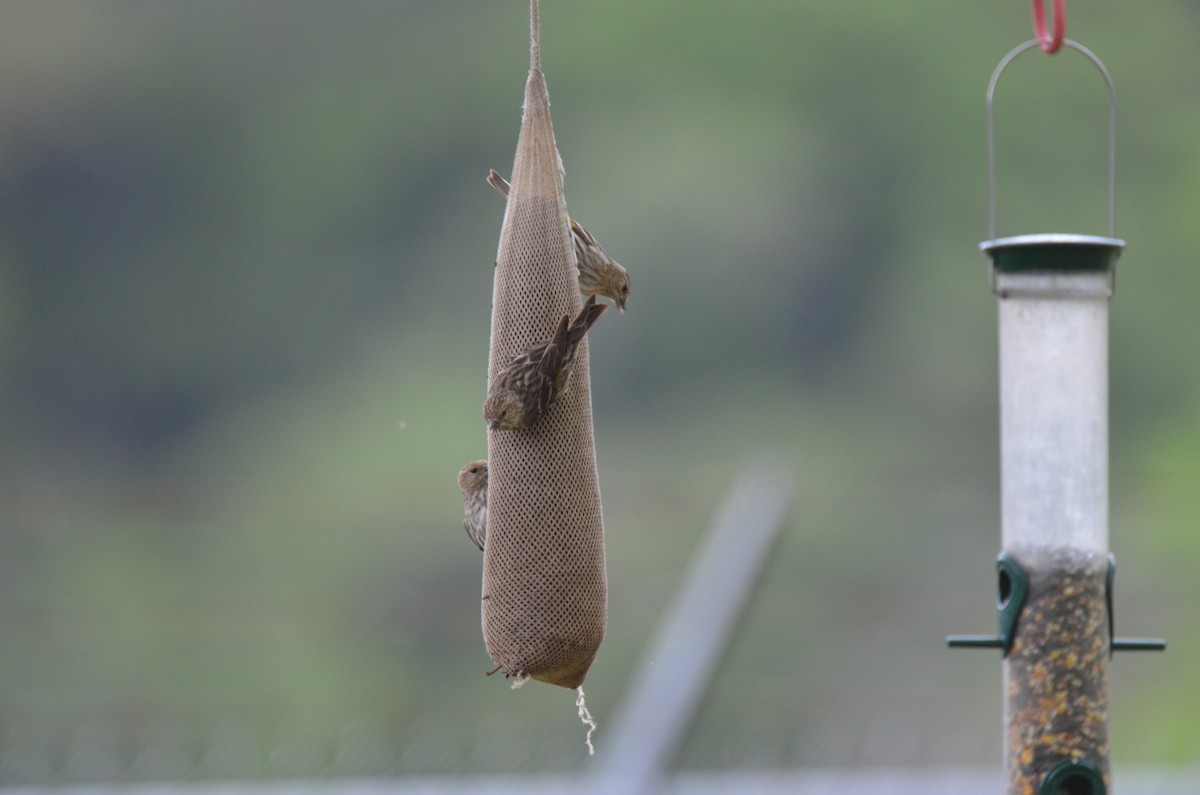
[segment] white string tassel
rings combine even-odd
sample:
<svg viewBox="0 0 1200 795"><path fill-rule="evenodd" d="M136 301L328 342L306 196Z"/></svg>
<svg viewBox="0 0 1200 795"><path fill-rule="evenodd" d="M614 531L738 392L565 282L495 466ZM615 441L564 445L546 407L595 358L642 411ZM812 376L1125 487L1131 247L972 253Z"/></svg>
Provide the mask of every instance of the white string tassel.
<svg viewBox="0 0 1200 795"><path fill-rule="evenodd" d="M585 740L590 757L595 755L595 750L592 741L592 735L597 730L597 725L587 708L585 702L585 695L582 686L577 688L578 695L576 701L576 705L578 709L578 714L583 724L588 727Z"/></svg>

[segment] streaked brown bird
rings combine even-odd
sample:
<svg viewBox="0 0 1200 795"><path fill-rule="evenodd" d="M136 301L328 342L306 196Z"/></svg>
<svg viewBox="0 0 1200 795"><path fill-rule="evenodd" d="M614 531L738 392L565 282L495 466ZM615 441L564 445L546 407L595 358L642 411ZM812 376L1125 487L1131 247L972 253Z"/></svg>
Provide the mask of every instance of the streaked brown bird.
<svg viewBox="0 0 1200 795"><path fill-rule="evenodd" d="M588 299L575 319L569 322L569 315L564 315L551 338L514 357L493 379L482 412L490 430L526 429L535 425L560 396L569 378L579 344L591 326L607 308L607 304L597 304L593 294Z"/></svg>
<svg viewBox="0 0 1200 795"><path fill-rule="evenodd" d="M466 464L459 472L459 485L463 496L464 510L464 527L469 537L482 552L484 545L487 526L487 508L488 462L483 459Z"/></svg>
<svg viewBox="0 0 1200 795"><path fill-rule="evenodd" d="M585 296L598 295L612 299L622 313L631 291L630 278L627 270L610 256L599 242L582 226L571 217L570 222L578 269L578 278L581 294ZM511 186L496 170L491 169L487 181L500 195L507 197Z"/></svg>

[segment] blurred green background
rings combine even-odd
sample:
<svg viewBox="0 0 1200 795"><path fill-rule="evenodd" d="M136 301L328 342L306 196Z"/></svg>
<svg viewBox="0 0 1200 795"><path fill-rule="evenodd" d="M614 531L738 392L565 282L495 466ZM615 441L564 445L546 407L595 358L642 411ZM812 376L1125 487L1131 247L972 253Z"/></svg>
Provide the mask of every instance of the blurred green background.
<svg viewBox="0 0 1200 795"><path fill-rule="evenodd" d="M0 20L0 782L565 770L586 758L571 692L538 684L514 693L493 677L479 630L480 557L462 532L457 468L486 451L482 419L492 268L504 206L484 183L488 167L510 170L529 60L525 0L285 2L7 0ZM996 61L1031 34L1028 4L757 0L749 3L543 0L542 47L570 208L633 274L633 300L592 339L592 383L610 579L610 631L586 683L598 743L737 463L764 447L793 463L800 492L796 511L711 695L676 761L679 766L999 765L1001 696L999 655L945 650L944 634L994 630L993 559L999 544L995 302L977 244L987 236L983 92ZM1200 8L1191 0L1140 4L1104 0L1070 6L1068 35L1094 49L1112 71L1119 96L1118 234L1128 241L1112 311L1112 524L1118 633L1169 637L1167 655L1118 655L1111 674L1114 764L1169 765L1200 762L1200 576L1200 322L1196 232L1200 208ZM997 94L999 232L1105 232L1105 96L1102 81L1078 53L1034 54L1016 60Z"/></svg>

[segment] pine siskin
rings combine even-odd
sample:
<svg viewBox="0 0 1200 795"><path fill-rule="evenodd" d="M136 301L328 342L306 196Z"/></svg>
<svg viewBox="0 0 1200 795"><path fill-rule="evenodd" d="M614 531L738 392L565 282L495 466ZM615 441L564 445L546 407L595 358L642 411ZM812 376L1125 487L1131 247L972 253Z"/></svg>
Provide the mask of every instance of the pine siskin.
<svg viewBox="0 0 1200 795"><path fill-rule="evenodd" d="M463 496L464 508L464 526L469 538L483 551L486 533L487 513L488 462L483 459L468 464L461 469L459 475L459 485Z"/></svg>
<svg viewBox="0 0 1200 795"><path fill-rule="evenodd" d="M514 357L493 379L483 411L489 429L498 430L526 429L537 423L549 407L557 400L568 380L579 344L591 326L607 308L607 304L597 304L593 294L588 299L575 319L568 324L569 315L564 315L551 338Z"/></svg>
<svg viewBox="0 0 1200 795"><path fill-rule="evenodd" d="M571 217L570 223L575 250L580 291L583 296L599 295L613 300L622 313L631 291L630 278L627 270L612 258L598 241L582 226ZM508 196L510 185L494 168L488 175L488 183L504 197Z"/></svg>

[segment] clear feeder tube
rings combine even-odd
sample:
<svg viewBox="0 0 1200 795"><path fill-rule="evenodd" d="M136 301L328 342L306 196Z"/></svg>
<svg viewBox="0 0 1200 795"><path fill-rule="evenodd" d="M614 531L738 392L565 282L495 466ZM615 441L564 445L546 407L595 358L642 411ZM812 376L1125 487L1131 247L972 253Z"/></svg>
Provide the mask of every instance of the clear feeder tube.
<svg viewBox="0 0 1200 795"><path fill-rule="evenodd" d="M997 272L993 275L999 300L1002 533L1002 550L1016 559L1028 578L1028 591L1004 665L1005 711L1005 756L1010 795L1038 793L1050 770L1064 763L1094 770L1110 789L1110 763L1108 687L1110 639L1106 593L1108 566L1108 304L1112 293L1110 272Z"/></svg>
<svg viewBox="0 0 1200 795"><path fill-rule="evenodd" d="M1071 549L1104 557L1108 551L1108 328L1109 276L1105 273L1065 274L997 274L997 288L1004 294L999 302L1002 529L1002 546L1015 554L1037 556L1039 549Z"/></svg>

